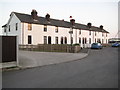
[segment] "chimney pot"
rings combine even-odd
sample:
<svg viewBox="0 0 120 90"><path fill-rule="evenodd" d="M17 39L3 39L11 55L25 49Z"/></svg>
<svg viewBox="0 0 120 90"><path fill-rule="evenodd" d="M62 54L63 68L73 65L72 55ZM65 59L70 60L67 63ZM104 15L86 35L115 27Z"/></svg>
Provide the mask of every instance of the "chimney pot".
<svg viewBox="0 0 120 90"><path fill-rule="evenodd" d="M47 13L45 17L47 20L48 22L50 19L50 15Z"/></svg>
<svg viewBox="0 0 120 90"><path fill-rule="evenodd" d="M103 29L103 27L104 26L100 25L100 29Z"/></svg>
<svg viewBox="0 0 120 90"><path fill-rule="evenodd" d="M37 17L37 12L34 8L31 13L32 18L36 20L37 20L38 16Z"/></svg>
<svg viewBox="0 0 120 90"><path fill-rule="evenodd" d="M87 25L90 29L92 25L93 24L89 23Z"/></svg>

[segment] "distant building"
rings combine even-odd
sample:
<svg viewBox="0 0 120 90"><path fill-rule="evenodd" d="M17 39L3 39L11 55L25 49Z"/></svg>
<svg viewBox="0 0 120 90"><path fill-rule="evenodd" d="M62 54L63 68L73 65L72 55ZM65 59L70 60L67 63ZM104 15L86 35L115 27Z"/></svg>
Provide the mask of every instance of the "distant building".
<svg viewBox="0 0 120 90"><path fill-rule="evenodd" d="M31 44L35 45L40 44L71 44L80 43L82 48L83 46L87 47L90 47L91 44L95 42L108 43L109 36L109 32L108 32L105 30L104 30L102 25L99 27L92 26L91 22L86 25L81 24L77 23L75 23L75 19L71 19L70 22L65 21L63 20L59 20L50 18L50 16L48 13L45 17L41 17L37 15L37 11L36 10L32 10L31 15L21 13L13 12L10 14L10 18L6 24L2 26L3 28L3 35L17 35L19 40L19 44Z"/></svg>
<svg viewBox="0 0 120 90"><path fill-rule="evenodd" d="M111 38L107 40L109 41L107 42L112 43L119 42L120 44L120 38Z"/></svg>

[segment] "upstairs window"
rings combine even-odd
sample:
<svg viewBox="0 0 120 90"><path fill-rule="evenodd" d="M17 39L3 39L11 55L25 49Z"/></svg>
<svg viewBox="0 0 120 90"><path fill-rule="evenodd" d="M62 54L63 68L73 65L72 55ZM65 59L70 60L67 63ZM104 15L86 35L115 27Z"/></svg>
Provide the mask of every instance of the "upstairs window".
<svg viewBox="0 0 120 90"><path fill-rule="evenodd" d="M107 34L106 32L106 36L107 38Z"/></svg>
<svg viewBox="0 0 120 90"><path fill-rule="evenodd" d="M18 23L16 23L16 32L18 29Z"/></svg>
<svg viewBox="0 0 120 90"><path fill-rule="evenodd" d="M95 37L96 35L96 30L95 32Z"/></svg>
<svg viewBox="0 0 120 90"><path fill-rule="evenodd" d="M91 35L91 31L89 31L89 35Z"/></svg>
<svg viewBox="0 0 120 90"><path fill-rule="evenodd" d="M55 27L55 32L58 33L58 27Z"/></svg>
<svg viewBox="0 0 120 90"><path fill-rule="evenodd" d="M9 26L9 33L10 31L10 24Z"/></svg>
<svg viewBox="0 0 120 90"><path fill-rule="evenodd" d="M80 29L79 34L81 34L81 30Z"/></svg>
<svg viewBox="0 0 120 90"><path fill-rule="evenodd" d="M44 28L44 32L47 32L47 26L45 24Z"/></svg>
<svg viewBox="0 0 120 90"><path fill-rule="evenodd" d="M102 33L102 36L104 36L104 33Z"/></svg>
<svg viewBox="0 0 120 90"><path fill-rule="evenodd" d="M30 30L31 32L32 28L32 24L28 24L28 30Z"/></svg>

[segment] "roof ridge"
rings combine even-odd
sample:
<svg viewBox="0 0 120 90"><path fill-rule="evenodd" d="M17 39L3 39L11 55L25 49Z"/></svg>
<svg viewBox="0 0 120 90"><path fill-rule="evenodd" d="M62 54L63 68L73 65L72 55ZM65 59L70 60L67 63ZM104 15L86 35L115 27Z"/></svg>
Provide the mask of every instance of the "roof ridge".
<svg viewBox="0 0 120 90"><path fill-rule="evenodd" d="M17 17L22 21L20 22L26 22L29 23L27 22L33 23L40 24L44 24L48 25L46 24L50 25L64 27L71 27L72 24L70 23L72 22L60 20L58 19L50 18L51 22L51 23L46 22L45 17L41 16L38 16L39 20L39 22L34 22L34 20L31 20L33 19L29 17L32 15L23 13L15 12L11 12L14 13L15 13ZM75 23L75 26L77 26L73 28L80 29L89 30L89 27L88 29L87 25L79 23ZM93 32L94 30L97 31L103 31L99 29L101 28L94 26L90 26L93 28ZM103 29L106 33L107 31ZM25 16L20 16L23 15ZM62 22L63 22L63 23L62 24ZM95 30L95 28L96 28L96 29Z"/></svg>

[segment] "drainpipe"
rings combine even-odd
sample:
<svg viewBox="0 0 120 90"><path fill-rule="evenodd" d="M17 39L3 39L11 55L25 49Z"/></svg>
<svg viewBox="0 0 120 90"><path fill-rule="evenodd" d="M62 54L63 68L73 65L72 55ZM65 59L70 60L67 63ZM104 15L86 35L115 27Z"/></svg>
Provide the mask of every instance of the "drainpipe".
<svg viewBox="0 0 120 90"><path fill-rule="evenodd" d="M24 23L22 23L22 45L24 45Z"/></svg>

